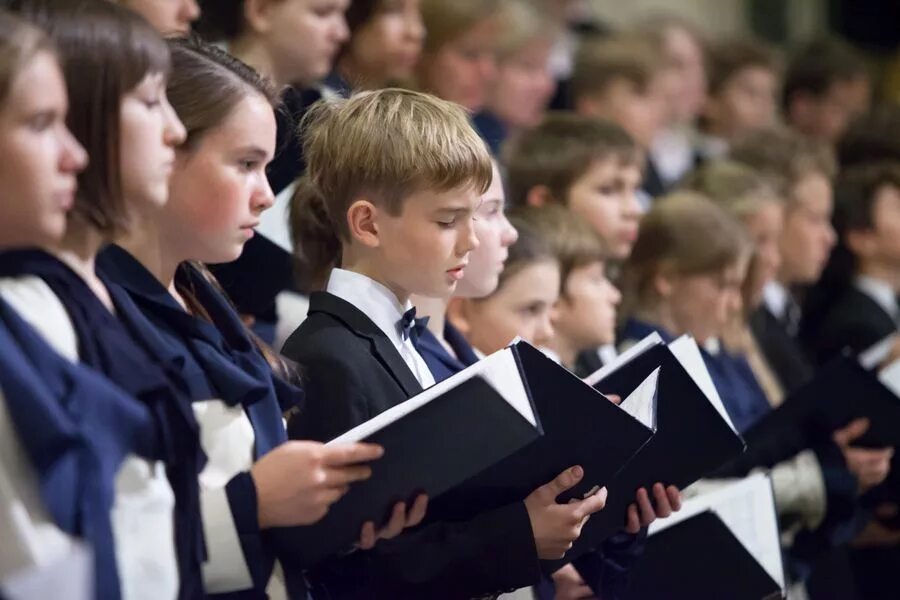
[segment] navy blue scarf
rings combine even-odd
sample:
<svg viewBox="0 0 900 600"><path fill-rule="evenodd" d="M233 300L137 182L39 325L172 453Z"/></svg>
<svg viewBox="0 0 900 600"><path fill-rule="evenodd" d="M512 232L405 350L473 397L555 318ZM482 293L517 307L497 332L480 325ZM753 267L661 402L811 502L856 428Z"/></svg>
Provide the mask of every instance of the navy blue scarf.
<svg viewBox="0 0 900 600"><path fill-rule="evenodd" d="M157 439L155 455L147 458L163 460L176 499L175 522L175 539L181 584L180 598L191 598L202 593L202 565L206 557L200 510L198 478L206 459L200 444L199 430L187 397L187 385L165 366L173 357L158 353L152 339L158 335L122 288L105 282L116 311L114 317L80 276L51 254L37 250L23 250L0 254L0 277L32 275L42 279L65 306L77 335L79 357L82 363L93 368L146 406L154 417Z"/></svg>

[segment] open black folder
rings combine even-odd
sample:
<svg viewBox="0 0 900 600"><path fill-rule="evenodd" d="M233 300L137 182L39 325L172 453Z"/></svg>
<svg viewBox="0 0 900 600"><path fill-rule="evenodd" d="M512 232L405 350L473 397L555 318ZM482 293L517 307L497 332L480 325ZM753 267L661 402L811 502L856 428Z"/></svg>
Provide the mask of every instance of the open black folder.
<svg viewBox="0 0 900 600"><path fill-rule="evenodd" d="M629 394L654 370L659 369L657 397L656 432L650 440L615 476L608 484L609 495L604 510L592 516L582 530L581 535L563 561L547 565L546 570L550 571L594 548L624 527L628 505L634 502L637 488L649 488L656 482L684 488L742 452L745 444L725 412L695 342L686 336L668 345L655 335L646 339L610 367L602 369L586 380L603 393L616 394L624 398L623 408L627 407Z"/></svg>
<svg viewBox="0 0 900 600"><path fill-rule="evenodd" d="M652 524L644 552L630 575L626 600L725 598L739 600L754 600L783 597L785 583L776 510L768 476L757 474L686 501L681 512Z"/></svg>
<svg viewBox="0 0 900 600"><path fill-rule="evenodd" d="M541 424L534 410L517 352L509 348L500 351L334 439L330 445L363 441L381 444L385 450L384 456L371 464L372 478L351 486L347 494L331 507L326 516L315 525L279 529L271 532L280 560L291 568L312 566L330 556L349 551L358 539L363 524L368 520L383 525L396 502L412 500L419 492L434 498L543 435Z"/></svg>

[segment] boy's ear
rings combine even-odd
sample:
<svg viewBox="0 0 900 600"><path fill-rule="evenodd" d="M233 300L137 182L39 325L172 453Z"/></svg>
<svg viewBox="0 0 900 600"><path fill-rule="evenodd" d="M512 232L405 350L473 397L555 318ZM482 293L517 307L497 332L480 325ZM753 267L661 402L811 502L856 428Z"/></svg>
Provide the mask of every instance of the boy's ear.
<svg viewBox="0 0 900 600"><path fill-rule="evenodd" d="M528 190L526 197L526 204L529 206L539 208L549 205L553 201L553 196L549 188L544 185L537 185Z"/></svg>
<svg viewBox="0 0 900 600"><path fill-rule="evenodd" d="M272 24L269 13L269 9L272 4L272 0L244 0L243 5L243 17L250 29L255 32L264 34L270 32Z"/></svg>
<svg viewBox="0 0 900 600"><path fill-rule="evenodd" d="M673 283L672 278L663 270L659 270L653 278L653 287L656 292L661 298L666 299L672 295Z"/></svg>
<svg viewBox="0 0 900 600"><path fill-rule="evenodd" d="M372 248L380 246L379 230L377 222L377 218L378 210L376 206L367 200L357 200L348 208L347 215L347 223L351 240L357 241L365 246Z"/></svg>
<svg viewBox="0 0 900 600"><path fill-rule="evenodd" d="M874 251L875 240L870 230L858 229L850 230L845 233L845 244L852 254L858 257L863 258L869 257Z"/></svg>
<svg viewBox="0 0 900 600"><path fill-rule="evenodd" d="M573 104L576 113L581 116L591 118L603 118L604 114L604 100L602 94L584 94L575 98Z"/></svg>
<svg viewBox="0 0 900 600"><path fill-rule="evenodd" d="M471 327L469 315L469 301L463 298L453 297L448 302L446 313L446 318L464 337L468 337L471 332Z"/></svg>

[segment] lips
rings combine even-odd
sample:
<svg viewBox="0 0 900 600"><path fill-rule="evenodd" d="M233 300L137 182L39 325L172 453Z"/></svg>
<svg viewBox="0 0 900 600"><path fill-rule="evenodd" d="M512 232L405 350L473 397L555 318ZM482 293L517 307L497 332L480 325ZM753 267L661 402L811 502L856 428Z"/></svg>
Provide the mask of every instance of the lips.
<svg viewBox="0 0 900 600"><path fill-rule="evenodd" d="M464 274L464 270L467 265L463 264L451 269L446 272L450 277L456 281L458 281L462 278Z"/></svg>

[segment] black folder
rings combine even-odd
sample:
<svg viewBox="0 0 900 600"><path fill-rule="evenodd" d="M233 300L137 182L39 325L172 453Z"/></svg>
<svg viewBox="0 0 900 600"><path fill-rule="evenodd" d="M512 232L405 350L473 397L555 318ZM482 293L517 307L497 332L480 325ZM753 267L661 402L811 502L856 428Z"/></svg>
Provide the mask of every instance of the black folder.
<svg viewBox="0 0 900 600"><path fill-rule="evenodd" d="M372 478L352 485L347 494L331 507L326 516L315 525L277 529L272 534L278 557L287 569L310 567L328 557L351 549L366 521L373 521L378 525L386 523L395 502L410 501L420 492L434 498L543 435L539 419L534 426L481 375L470 376L503 352L511 355L516 376L521 378L530 411L535 413L516 351L505 350L424 392L429 395L443 389L440 395L371 434L361 436L360 440L382 445L386 452L381 459L372 463ZM405 412L417 398L413 398L379 416L382 420L392 411ZM352 435L370 426L371 421L344 435ZM507 356L506 368L511 365Z"/></svg>
<svg viewBox="0 0 900 600"><path fill-rule="evenodd" d="M598 390L626 398L646 376L659 367L657 427L654 436L616 475L608 485L609 493L605 509L591 517L585 525L581 535L563 561L546 565L545 570L550 571L597 547L624 527L628 505L634 502L636 491L642 487L648 488L657 482L683 489L741 453L745 447L742 438L721 415L666 344L658 342L594 385Z"/></svg>
<svg viewBox="0 0 900 600"><path fill-rule="evenodd" d="M713 511L705 511L649 538L644 552L630 574L627 600L670 600L706 598L727 598L731 600L757 600L782 597L781 587L745 548L720 518Z"/></svg>
<svg viewBox="0 0 900 600"><path fill-rule="evenodd" d="M445 520L464 520L488 510L523 500L538 487L551 481L564 470L578 464L584 469L584 476L580 483L557 498L562 504L574 498L580 499L608 484L612 478L653 436L652 430L539 350L524 342L519 342L513 346L521 362L531 395L543 428L543 436L477 475L433 503L430 509L431 518Z"/></svg>

